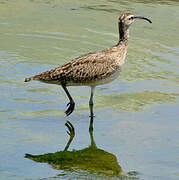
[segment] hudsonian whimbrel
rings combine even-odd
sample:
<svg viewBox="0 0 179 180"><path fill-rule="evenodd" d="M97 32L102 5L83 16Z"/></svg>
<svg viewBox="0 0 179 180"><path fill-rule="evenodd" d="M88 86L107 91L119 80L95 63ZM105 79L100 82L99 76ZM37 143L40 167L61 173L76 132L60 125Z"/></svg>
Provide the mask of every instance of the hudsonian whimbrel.
<svg viewBox="0 0 179 180"><path fill-rule="evenodd" d="M70 101L67 105L68 107L65 113L68 117L73 111L75 106L75 103L68 90L67 86L91 86L91 94L89 102L90 112L90 116L92 117L94 116L93 111L93 96L95 87L99 85L108 83L112 81L117 78L120 72L121 68L124 63L128 47L129 30L129 26L136 20L141 19L146 20L151 23L153 22L147 18L139 16L135 16L129 13L125 13L120 16L118 21L119 31L119 40L118 44L114 46L101 51L88 53L80 56L65 64L60 67L47 71L29 78L25 78L25 82L32 80L37 80L45 83L56 84L61 85L68 97Z"/></svg>

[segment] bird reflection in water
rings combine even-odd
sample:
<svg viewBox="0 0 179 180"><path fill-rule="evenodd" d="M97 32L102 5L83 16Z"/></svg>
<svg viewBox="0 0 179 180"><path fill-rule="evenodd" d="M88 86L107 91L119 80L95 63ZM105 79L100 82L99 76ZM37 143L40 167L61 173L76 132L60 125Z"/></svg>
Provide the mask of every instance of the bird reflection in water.
<svg viewBox="0 0 179 180"><path fill-rule="evenodd" d="M73 125L68 121L65 124L68 129L67 132L69 136L69 139L63 151L59 151L55 153L49 153L41 155L38 155L26 154L25 157L35 161L38 162L49 163L54 168L59 170L74 171L79 170L83 170L87 171L91 173L99 174L116 177L123 177L125 176L120 165L118 164L116 156L108 152L98 148L96 145L93 135L93 118L95 117L90 117L90 122L89 131L91 143L89 147L79 150L75 150L69 151L68 149L75 136L75 130Z"/></svg>

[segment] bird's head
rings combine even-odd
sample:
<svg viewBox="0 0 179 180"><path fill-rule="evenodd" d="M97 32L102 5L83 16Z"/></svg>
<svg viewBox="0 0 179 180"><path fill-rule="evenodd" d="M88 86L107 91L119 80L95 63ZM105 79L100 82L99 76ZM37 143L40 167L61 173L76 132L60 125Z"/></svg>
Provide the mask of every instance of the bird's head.
<svg viewBox="0 0 179 180"><path fill-rule="evenodd" d="M150 23L152 23L152 21L145 17L139 16L135 16L129 13L126 13L122 14L119 18L119 23L124 26L127 30L129 26L135 21L141 19L148 21Z"/></svg>

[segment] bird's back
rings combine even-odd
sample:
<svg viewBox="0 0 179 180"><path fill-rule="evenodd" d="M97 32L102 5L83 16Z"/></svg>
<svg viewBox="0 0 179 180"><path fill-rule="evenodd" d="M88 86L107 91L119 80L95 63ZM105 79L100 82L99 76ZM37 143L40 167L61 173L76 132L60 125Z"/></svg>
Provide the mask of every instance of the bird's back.
<svg viewBox="0 0 179 180"><path fill-rule="evenodd" d="M83 55L82 55L67 63L61 66L34 76L30 78L26 78L25 80L26 82L32 80L37 80L48 83L56 84L77 85L96 85L106 83L111 81L116 78L120 71L120 67L121 67L125 58L127 50L125 46L116 46L109 48L102 51L94 52Z"/></svg>

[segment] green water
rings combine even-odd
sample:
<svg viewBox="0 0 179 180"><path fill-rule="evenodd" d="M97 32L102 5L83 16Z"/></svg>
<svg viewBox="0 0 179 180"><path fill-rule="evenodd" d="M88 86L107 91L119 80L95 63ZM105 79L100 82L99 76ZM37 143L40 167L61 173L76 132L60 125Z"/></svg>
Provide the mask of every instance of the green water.
<svg viewBox="0 0 179 180"><path fill-rule="evenodd" d="M130 12L136 15L146 16L152 20L152 24L141 21L135 22L130 28L130 45L126 61L119 78L110 84L104 85L97 88L95 94L95 104L94 109L96 116L94 120L94 137L97 147L117 158L118 164L125 175L129 172L135 172L131 178L149 180L179 180L179 72L179 38L178 34L179 24L179 1L157 1L153 2L145 0L128 1L106 0L93 1L69 0L0 0L0 133L0 180L16 180L24 179L28 180L47 179L121 179L116 176L109 176L81 169L74 171L54 168L46 163L39 163L23 157L26 153L39 155L63 150L69 138L66 132L65 123L67 119L74 125L76 134L70 146L68 151L85 149L91 143L88 131L89 121L89 115L88 102L90 91L88 87L70 87L69 90L76 101L76 110L67 118L64 113L68 100L61 87L36 82L24 83L24 78L64 64L75 57L88 52L104 49L117 43L118 38L117 21L119 15L124 12Z"/></svg>

